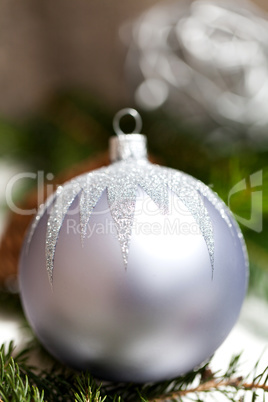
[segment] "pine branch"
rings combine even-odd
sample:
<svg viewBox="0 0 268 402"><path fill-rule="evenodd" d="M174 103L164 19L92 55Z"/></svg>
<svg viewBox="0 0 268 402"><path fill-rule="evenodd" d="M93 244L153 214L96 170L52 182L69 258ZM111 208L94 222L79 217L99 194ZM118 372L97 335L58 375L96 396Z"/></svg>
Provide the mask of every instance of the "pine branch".
<svg viewBox="0 0 268 402"><path fill-rule="evenodd" d="M151 402L164 402L175 401L182 402L189 400L203 402L208 394L217 398L217 393L224 395L227 401L241 401L246 394L250 394L251 400L255 401L260 392L264 395L268 392L268 367L256 376L258 362L253 371L253 380L249 381L249 376L238 376L238 370L240 362L240 355L235 356L230 362L227 370L222 375L218 372L212 372L209 367L210 361L202 367L175 379L152 384L139 385L135 384L109 383L102 385L87 372L81 373L71 370L55 362L47 369L42 371L30 366L28 360L33 351L34 346L32 345L18 354L14 354L14 346L12 342L7 348L2 345L0 352L0 402L111 402L128 402L132 401Z"/></svg>
<svg viewBox="0 0 268 402"><path fill-rule="evenodd" d="M89 377L82 373L81 377L77 377L77 386L78 392L74 393L75 398L75 402L104 402L106 398L106 396L102 397L101 394L101 387L100 385L97 389L96 384L96 383L89 378L91 377Z"/></svg>
<svg viewBox="0 0 268 402"><path fill-rule="evenodd" d="M268 393L268 385L264 384L258 384L254 382L249 383L243 382L243 377L238 377L233 379L223 380L213 380L203 383L196 387L165 394L161 395L157 398L149 399L148 402L162 402L172 400L180 400L181 397L191 394L198 394L208 392L220 391L230 387L235 388L236 391L242 390L243 391L247 391L262 390Z"/></svg>

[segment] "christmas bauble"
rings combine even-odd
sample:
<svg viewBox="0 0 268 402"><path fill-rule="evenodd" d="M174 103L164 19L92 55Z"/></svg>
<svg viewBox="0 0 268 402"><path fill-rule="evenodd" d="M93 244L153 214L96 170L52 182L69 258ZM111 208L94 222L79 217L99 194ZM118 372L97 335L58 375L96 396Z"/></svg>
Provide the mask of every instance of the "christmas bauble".
<svg viewBox="0 0 268 402"><path fill-rule="evenodd" d="M40 209L29 230L22 252L20 266L20 281L21 297L26 315L36 335L51 354L63 362L78 369L88 369L96 376L110 380L141 382L169 379L189 371L210 357L224 340L237 320L247 287L247 257L242 235L226 206L208 187L194 178L182 172L152 164L147 160L145 137L139 134L120 135L111 139L111 165L80 176L59 187L54 195Z"/></svg>

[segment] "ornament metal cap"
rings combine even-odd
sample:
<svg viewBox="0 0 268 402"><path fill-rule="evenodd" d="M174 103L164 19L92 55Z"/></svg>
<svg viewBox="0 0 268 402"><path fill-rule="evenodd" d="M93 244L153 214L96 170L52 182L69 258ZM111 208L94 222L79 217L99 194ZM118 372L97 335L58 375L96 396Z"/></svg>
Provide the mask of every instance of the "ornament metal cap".
<svg viewBox="0 0 268 402"><path fill-rule="evenodd" d="M119 111L115 116L113 121L113 125L116 135L110 138L109 146L110 158L111 162L116 162L122 160L132 159L139 160L147 160L147 140L145 136L139 133L142 127L142 122L141 117L138 112L134 109L130 108L126 108ZM121 130L120 126L120 122L121 118L128 115L133 117L135 121L135 127L132 133L125 133Z"/></svg>

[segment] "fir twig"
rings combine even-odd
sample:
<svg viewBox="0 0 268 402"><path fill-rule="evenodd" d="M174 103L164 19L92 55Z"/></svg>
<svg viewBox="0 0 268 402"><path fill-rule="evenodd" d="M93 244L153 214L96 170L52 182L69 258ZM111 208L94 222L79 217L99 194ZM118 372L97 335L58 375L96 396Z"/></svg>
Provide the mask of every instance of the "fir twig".
<svg viewBox="0 0 268 402"><path fill-rule="evenodd" d="M222 380L213 380L202 383L196 387L183 390L178 390L180 391L160 395L156 398L146 400L146 402L162 402L172 400L180 400L181 397L191 394L198 394L206 392L211 392L224 390L230 387L235 388L236 391L242 390L243 391L247 391L262 390L268 393L268 385L264 384L259 384L255 382L247 383L243 381L243 377L232 378L234 379Z"/></svg>
<svg viewBox="0 0 268 402"><path fill-rule="evenodd" d="M264 395L268 392L268 366L261 374L256 374L258 363L254 367L253 373L254 377L251 382L247 376L237 376L240 359L240 355L235 356L231 361L225 373L212 372L209 366L210 361L202 367L178 378L153 384L144 384L139 386L135 384L120 384L110 383L102 385L98 382L88 373L78 373L56 363L47 370L38 371L26 362L33 351L31 347L14 356L14 346L12 342L8 347L1 346L0 351L0 402L119 402L139 401L144 402L165 402L174 401L183 402L190 399L197 402L202 402L205 395L216 395L220 393L225 396L227 401L241 401L248 392L253 402L257 399L260 392Z"/></svg>

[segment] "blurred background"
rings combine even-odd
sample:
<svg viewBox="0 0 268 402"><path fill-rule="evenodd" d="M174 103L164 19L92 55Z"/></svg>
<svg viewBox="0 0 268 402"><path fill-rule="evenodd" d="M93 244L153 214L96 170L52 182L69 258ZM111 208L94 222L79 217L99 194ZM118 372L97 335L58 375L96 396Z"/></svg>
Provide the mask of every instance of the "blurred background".
<svg viewBox="0 0 268 402"><path fill-rule="evenodd" d="M11 311L19 310L19 303L15 303L15 308L7 311L7 305L18 291L16 283L17 261L24 233L31 216L22 217L7 207L7 188L14 177L21 172L44 172L44 183L32 178L12 182L12 200L22 208L37 207L36 185L55 185L77 173L108 163L106 154L109 137L113 134L112 121L114 114L123 107L135 107L143 117L143 132L147 135L150 152L159 163L187 172L211 186L229 206L240 224L246 240L250 262L249 292L239 325L233 338L232 353L240 352L241 333L245 340L245 348L254 344L256 358L268 339L267 309L268 293L268 158L268 3L264 0L230 2L208 1L105 0L96 1L90 0L0 0L0 217L2 242L0 248L0 280L2 308L2 324L11 328L6 336L2 330L3 341L15 334L16 323L11 322Z"/></svg>

